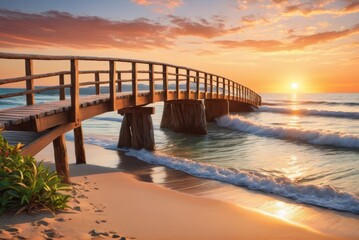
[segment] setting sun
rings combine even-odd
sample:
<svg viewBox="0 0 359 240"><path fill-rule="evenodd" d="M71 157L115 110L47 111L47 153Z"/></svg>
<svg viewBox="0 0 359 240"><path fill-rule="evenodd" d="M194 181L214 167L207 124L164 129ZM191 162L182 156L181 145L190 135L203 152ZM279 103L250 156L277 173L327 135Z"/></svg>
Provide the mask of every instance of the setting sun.
<svg viewBox="0 0 359 240"><path fill-rule="evenodd" d="M294 83L291 84L291 88L294 90L298 89L298 84L294 82Z"/></svg>

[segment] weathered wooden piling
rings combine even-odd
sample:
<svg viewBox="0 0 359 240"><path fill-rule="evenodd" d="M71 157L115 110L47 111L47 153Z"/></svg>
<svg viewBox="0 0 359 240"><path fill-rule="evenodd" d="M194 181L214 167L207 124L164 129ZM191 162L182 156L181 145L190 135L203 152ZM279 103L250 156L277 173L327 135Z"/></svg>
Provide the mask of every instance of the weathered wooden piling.
<svg viewBox="0 0 359 240"><path fill-rule="evenodd" d="M226 99L207 99L204 101L205 107L206 121L209 122L214 122L216 118L229 114L229 101Z"/></svg>
<svg viewBox="0 0 359 240"><path fill-rule="evenodd" d="M86 159L84 145L82 127L82 125L81 125L74 129L74 138L75 148L76 164L86 164Z"/></svg>
<svg viewBox="0 0 359 240"><path fill-rule="evenodd" d="M253 112L254 110L251 106L250 104L236 101L230 100L229 103L229 112Z"/></svg>
<svg viewBox="0 0 359 240"><path fill-rule="evenodd" d="M161 128L168 128L176 132L185 133L189 133L203 135L207 134L207 130L205 114L204 106L202 101L198 100L176 100L172 101L166 101L164 107L161 123Z"/></svg>
<svg viewBox="0 0 359 240"><path fill-rule="evenodd" d="M152 121L151 114L154 114L155 110L153 107L133 107L119 110L118 113L124 115L119 136L118 147L129 147L137 149L141 149L154 150L155 146L153 126Z"/></svg>
<svg viewBox="0 0 359 240"><path fill-rule="evenodd" d="M62 181L66 183L70 183L70 173L69 169L67 152L65 136L62 134L53 141L54 154L56 169L58 175L62 177Z"/></svg>

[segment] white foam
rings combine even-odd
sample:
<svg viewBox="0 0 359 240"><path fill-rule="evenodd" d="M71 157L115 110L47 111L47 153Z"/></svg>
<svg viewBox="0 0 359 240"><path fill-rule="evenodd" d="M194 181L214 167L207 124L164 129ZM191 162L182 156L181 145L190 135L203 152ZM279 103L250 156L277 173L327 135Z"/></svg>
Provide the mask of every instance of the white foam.
<svg viewBox="0 0 359 240"><path fill-rule="evenodd" d="M335 111L322 110L308 109L295 109L287 108L271 107L263 106L255 110L258 112L269 112L276 113L291 114L295 114L316 116L333 117L350 118L355 119L359 119L359 112L355 112Z"/></svg>
<svg viewBox="0 0 359 240"><path fill-rule="evenodd" d="M351 148L359 149L359 137L353 135L340 133L336 133L327 131L327 132L316 130L306 130L298 129L287 127L274 127L261 124L251 121L243 117L236 115L227 115L216 119L217 126L225 127L260 136L262 136L283 139L299 140L307 143L321 145L326 145L338 147Z"/></svg>
<svg viewBox="0 0 359 240"><path fill-rule="evenodd" d="M272 177L266 176L255 171L249 171L224 168L206 163L197 162L187 159L172 157L158 154L154 154L145 150L134 150L130 149L126 154L127 155L136 157L148 163L163 165L178 170L182 171L197 177L211 179L229 183L239 186L245 187L249 189L262 191L267 193L271 193L293 199L299 202L311 204L337 210L359 213L359 197L353 194L337 190L334 188L329 186L301 185L293 182L289 179L285 177Z"/></svg>

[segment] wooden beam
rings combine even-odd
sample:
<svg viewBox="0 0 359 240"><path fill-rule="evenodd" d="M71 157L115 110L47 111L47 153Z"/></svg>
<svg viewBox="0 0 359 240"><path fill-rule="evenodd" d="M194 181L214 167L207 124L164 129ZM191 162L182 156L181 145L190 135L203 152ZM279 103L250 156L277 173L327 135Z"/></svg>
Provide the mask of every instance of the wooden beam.
<svg viewBox="0 0 359 240"><path fill-rule="evenodd" d="M200 97L200 80L199 71L197 71L196 74L196 99L199 99Z"/></svg>
<svg viewBox="0 0 359 240"><path fill-rule="evenodd" d="M81 125L74 129L74 140L75 148L76 164L86 164L86 159L84 145L82 127L82 125Z"/></svg>
<svg viewBox="0 0 359 240"><path fill-rule="evenodd" d="M217 83L216 89L217 99L219 98L219 78L217 75L216 79L216 83Z"/></svg>
<svg viewBox="0 0 359 240"><path fill-rule="evenodd" d="M33 156L35 155L43 149L58 137L63 134L71 130L75 127L75 123L67 123L69 124L62 125L51 130L47 132L43 135L25 146L22 150L21 152L24 156L28 155Z"/></svg>
<svg viewBox="0 0 359 240"><path fill-rule="evenodd" d="M33 63L32 59L25 59L25 68L26 76L32 76L33 74ZM26 95L26 99L27 105L33 105L35 102L34 98L34 94L33 93L29 93L27 94ZM34 90L34 80L31 78L30 78L26 80L26 89L29 90Z"/></svg>
<svg viewBox="0 0 359 240"><path fill-rule="evenodd" d="M110 95L110 106L111 110L116 110L116 78L115 80L116 73L116 69L115 62L113 61L109 61L109 79L110 83L109 87Z"/></svg>
<svg viewBox="0 0 359 240"><path fill-rule="evenodd" d="M124 115L123 114L131 113L148 114L155 114L155 108L153 107L143 107L137 106L139 107L133 107L125 108L118 110L118 114Z"/></svg>
<svg viewBox="0 0 359 240"><path fill-rule="evenodd" d="M169 92L168 87L168 70L167 65L163 65L163 89L165 92L165 100L169 99L168 98L168 90Z"/></svg>
<svg viewBox="0 0 359 240"><path fill-rule="evenodd" d="M150 92L150 102L153 103L155 102L154 97L155 93L155 89L154 74L153 64L151 64L153 63L149 64L149 84L150 90L149 88Z"/></svg>
<svg viewBox="0 0 359 240"><path fill-rule="evenodd" d="M137 105L138 95L138 86L137 71L137 67L136 62L132 62L132 100L133 106L135 106Z"/></svg>
<svg viewBox="0 0 359 240"><path fill-rule="evenodd" d="M186 87L187 95L187 99L190 99L190 69L186 69Z"/></svg>
<svg viewBox="0 0 359 240"><path fill-rule="evenodd" d="M80 122L80 114L79 95L79 78L78 65L78 61L79 60L75 59L70 61L71 83L71 110L70 121L77 123Z"/></svg>
<svg viewBox="0 0 359 240"><path fill-rule="evenodd" d="M61 100L65 100L66 98L65 92L65 88L60 88L59 91L59 99ZM65 84L64 79L64 74L60 74L59 77L59 85L62 86Z"/></svg>
<svg viewBox="0 0 359 240"><path fill-rule="evenodd" d="M179 99L180 95L179 93L180 89L179 78L179 69L180 68L176 67L176 79L175 77L176 81L176 99Z"/></svg>
<svg viewBox="0 0 359 240"><path fill-rule="evenodd" d="M121 72L117 70L117 90L118 92L122 92L122 84L121 77L122 79L122 74Z"/></svg>
<svg viewBox="0 0 359 240"><path fill-rule="evenodd" d="M93 73L95 74L95 83L99 83L100 81L100 73L98 72ZM100 84L95 84L95 91L96 95L99 95L100 93Z"/></svg>
<svg viewBox="0 0 359 240"><path fill-rule="evenodd" d="M58 175L62 177L62 181L66 183L70 183L70 173L69 169L67 152L65 136L62 134L53 141L54 154L55 160L56 170L58 174Z"/></svg>

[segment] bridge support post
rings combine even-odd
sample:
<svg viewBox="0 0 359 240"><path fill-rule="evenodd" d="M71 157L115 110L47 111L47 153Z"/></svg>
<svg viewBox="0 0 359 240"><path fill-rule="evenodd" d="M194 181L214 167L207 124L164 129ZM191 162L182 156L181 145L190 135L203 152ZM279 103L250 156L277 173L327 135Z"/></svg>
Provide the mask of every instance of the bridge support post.
<svg viewBox="0 0 359 240"><path fill-rule="evenodd" d="M74 136L75 150L76 160L76 164L86 164L86 159L84 145L82 127L82 125L80 125L80 126L74 129Z"/></svg>
<svg viewBox="0 0 359 240"><path fill-rule="evenodd" d="M229 101L226 99L208 99L204 100L205 105L205 109L206 117L207 122L214 122L216 118L226 115L228 115L230 111L229 110Z"/></svg>
<svg viewBox="0 0 359 240"><path fill-rule="evenodd" d="M133 107L119 110L118 113L124 115L121 127L119 136L118 147L128 147L138 149L144 148L148 150L154 150L155 146L153 125L152 122L151 114L154 114L155 110L153 107Z"/></svg>
<svg viewBox="0 0 359 240"><path fill-rule="evenodd" d="M64 134L62 134L53 141L54 155L57 174L62 177L62 181L66 183L70 183L70 173L69 169L67 153L66 142Z"/></svg>
<svg viewBox="0 0 359 240"><path fill-rule="evenodd" d="M199 100L176 100L172 101L166 101L164 107L161 123L161 128L169 128L175 132L196 134L203 135L207 134L207 128L204 107L203 102Z"/></svg>
<svg viewBox="0 0 359 240"><path fill-rule="evenodd" d="M229 103L229 112L252 112L254 111L250 104L241 102L235 101L230 100Z"/></svg>

